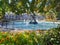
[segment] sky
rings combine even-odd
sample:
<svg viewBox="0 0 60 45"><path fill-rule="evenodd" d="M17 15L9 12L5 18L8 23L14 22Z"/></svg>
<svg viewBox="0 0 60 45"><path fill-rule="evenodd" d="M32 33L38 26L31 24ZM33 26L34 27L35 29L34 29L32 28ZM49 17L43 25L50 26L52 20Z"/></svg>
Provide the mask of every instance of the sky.
<svg viewBox="0 0 60 45"><path fill-rule="evenodd" d="M9 0L9 4L11 1L12 0ZM28 0L31 2L33 0Z"/></svg>
<svg viewBox="0 0 60 45"><path fill-rule="evenodd" d="M31 2L33 0L28 0Z"/></svg>
<svg viewBox="0 0 60 45"><path fill-rule="evenodd" d="M9 3L11 3L11 0L9 0Z"/></svg>

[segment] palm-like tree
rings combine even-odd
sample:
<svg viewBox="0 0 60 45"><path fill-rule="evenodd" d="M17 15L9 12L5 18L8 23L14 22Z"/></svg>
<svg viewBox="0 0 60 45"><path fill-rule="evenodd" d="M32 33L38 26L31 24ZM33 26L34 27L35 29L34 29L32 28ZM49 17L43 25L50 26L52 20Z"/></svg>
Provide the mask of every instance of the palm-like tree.
<svg viewBox="0 0 60 45"><path fill-rule="evenodd" d="M59 4L60 0L30 0L32 1L28 0L10 0L10 3L9 0L0 0L0 12L3 16L5 13L6 12L11 11L17 14L28 13L33 13L34 15L34 12L38 12L38 13L42 12L45 13L49 11L50 9L54 9L56 6L58 2Z"/></svg>

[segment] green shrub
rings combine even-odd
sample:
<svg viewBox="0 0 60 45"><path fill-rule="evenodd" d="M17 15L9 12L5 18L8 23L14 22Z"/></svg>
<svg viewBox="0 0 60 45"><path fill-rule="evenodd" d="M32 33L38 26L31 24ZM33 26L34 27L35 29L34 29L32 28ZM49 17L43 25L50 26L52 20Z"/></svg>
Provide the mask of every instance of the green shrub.
<svg viewBox="0 0 60 45"><path fill-rule="evenodd" d="M35 31L29 32L20 33L20 32L15 34L6 32L0 32L0 45L60 45L60 28L58 28L60 27L49 30L45 32L43 31L45 33L41 34L43 33L36 33Z"/></svg>
<svg viewBox="0 0 60 45"><path fill-rule="evenodd" d="M60 45L60 27L56 28L53 29L49 30L48 30L44 36L44 39L42 40L45 40L46 45Z"/></svg>

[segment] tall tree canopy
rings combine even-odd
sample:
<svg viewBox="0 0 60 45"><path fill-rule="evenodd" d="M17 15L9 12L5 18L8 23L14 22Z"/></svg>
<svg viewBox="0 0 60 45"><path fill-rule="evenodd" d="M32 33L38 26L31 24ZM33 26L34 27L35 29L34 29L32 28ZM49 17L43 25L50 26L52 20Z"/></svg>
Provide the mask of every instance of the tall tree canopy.
<svg viewBox="0 0 60 45"><path fill-rule="evenodd" d="M37 12L41 13L39 12L45 12L45 13L52 9L53 9L58 12L59 11L60 11L58 7L60 7L60 6L57 6L60 4L60 0L0 0L0 16L1 14L4 15L6 11L7 13L8 11L13 12L17 14L26 13L30 13L30 12L34 13L34 11Z"/></svg>

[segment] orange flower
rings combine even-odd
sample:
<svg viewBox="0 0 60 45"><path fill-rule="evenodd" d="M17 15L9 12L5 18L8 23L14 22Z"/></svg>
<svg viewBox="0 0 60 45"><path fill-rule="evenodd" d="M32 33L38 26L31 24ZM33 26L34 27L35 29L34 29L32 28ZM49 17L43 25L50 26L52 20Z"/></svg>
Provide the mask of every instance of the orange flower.
<svg viewBox="0 0 60 45"><path fill-rule="evenodd" d="M6 39L7 40L11 39L7 36Z"/></svg>
<svg viewBox="0 0 60 45"><path fill-rule="evenodd" d="M0 43L4 42L5 40L3 37L0 41Z"/></svg>
<svg viewBox="0 0 60 45"><path fill-rule="evenodd" d="M2 43L1 39L0 41L0 45Z"/></svg>
<svg viewBox="0 0 60 45"><path fill-rule="evenodd" d="M2 34L6 34L6 32L1 32Z"/></svg>

